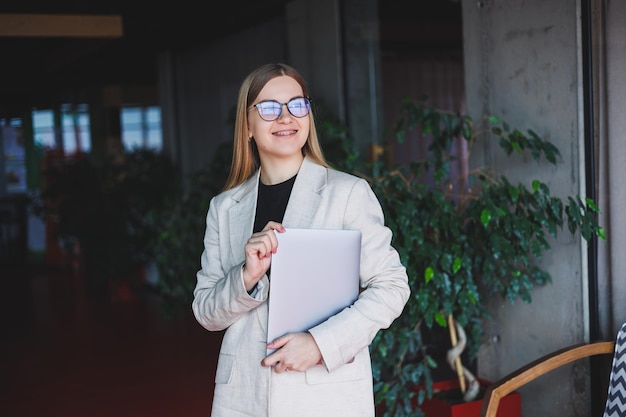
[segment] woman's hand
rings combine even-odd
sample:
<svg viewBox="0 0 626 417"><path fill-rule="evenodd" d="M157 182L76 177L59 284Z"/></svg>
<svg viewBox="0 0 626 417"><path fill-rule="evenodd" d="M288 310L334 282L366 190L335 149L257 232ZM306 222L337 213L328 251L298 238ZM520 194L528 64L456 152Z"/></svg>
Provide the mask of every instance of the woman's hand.
<svg viewBox="0 0 626 417"><path fill-rule="evenodd" d="M303 372L316 365L322 363L322 356L318 346L311 334L307 333L289 333L274 340L267 344L267 347L276 351L264 358L261 363L262 366L271 367L278 373L294 371Z"/></svg>
<svg viewBox="0 0 626 417"><path fill-rule="evenodd" d="M245 264L243 270L243 278L245 287L247 291L251 291L269 268L271 263L271 255L277 251L278 243L274 230L282 234L285 230L281 223L270 221L261 231L253 234L248 240L245 246Z"/></svg>

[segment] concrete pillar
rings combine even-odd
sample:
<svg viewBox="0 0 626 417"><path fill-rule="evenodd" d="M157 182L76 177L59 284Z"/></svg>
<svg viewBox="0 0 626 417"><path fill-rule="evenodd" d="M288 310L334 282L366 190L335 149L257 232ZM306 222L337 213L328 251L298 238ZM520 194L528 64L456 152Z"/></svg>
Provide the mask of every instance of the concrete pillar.
<svg viewBox="0 0 626 417"><path fill-rule="evenodd" d="M583 133L580 4L576 1L510 0L463 0L464 53L467 106L468 113L477 121L485 114L495 114L522 131L531 129L558 146L562 156L556 167L548 163L537 165L530 158L508 157L501 152L496 141L483 136L472 153L474 166L485 164L493 166L511 178L529 185L534 178L543 181L562 198L576 194L585 195ZM488 322L485 329L487 338L478 358L478 374L486 379L495 380L516 368L553 350L583 341L588 337L586 248L578 237L573 239L565 227L552 244L553 250L540 261L552 275L553 282L533 290L530 305L519 300L514 303L494 297L489 303L495 319ZM589 370L580 364L575 367L555 371L523 389L524 416L582 416L589 415Z"/></svg>
<svg viewBox="0 0 626 417"><path fill-rule="evenodd" d="M286 19L289 62L301 71L310 84L315 105L329 115L337 117L347 126L350 135L358 144L364 156L372 143L378 143L382 137L382 109L381 102L378 15L378 2L374 0L323 0L317 1L297 0L286 4Z"/></svg>

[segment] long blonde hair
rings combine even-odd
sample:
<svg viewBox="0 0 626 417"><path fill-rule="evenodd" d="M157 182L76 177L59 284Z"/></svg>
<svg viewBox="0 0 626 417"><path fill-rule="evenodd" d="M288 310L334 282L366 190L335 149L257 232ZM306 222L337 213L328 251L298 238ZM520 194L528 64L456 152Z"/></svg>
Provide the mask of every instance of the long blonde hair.
<svg viewBox="0 0 626 417"><path fill-rule="evenodd" d="M272 63L260 66L249 74L244 80L239 91L235 122L233 152L229 176L222 190L228 190L246 181L260 166L260 159L255 142L248 137L248 110L263 88L271 79L281 76L289 76L299 83L302 88L304 97L310 97L306 82L299 72L292 67L282 63ZM323 155L317 134L314 119L313 110L309 113L310 123L309 135L305 144L302 149L303 154L315 162L324 166L329 166Z"/></svg>

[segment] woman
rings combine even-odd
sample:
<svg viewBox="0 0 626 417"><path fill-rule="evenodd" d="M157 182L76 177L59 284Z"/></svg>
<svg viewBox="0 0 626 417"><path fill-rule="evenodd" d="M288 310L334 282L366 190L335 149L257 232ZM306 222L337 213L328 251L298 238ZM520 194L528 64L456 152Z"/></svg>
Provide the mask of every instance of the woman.
<svg viewBox="0 0 626 417"><path fill-rule="evenodd" d="M284 64L267 64L256 69L245 79L240 89L236 117L232 166L224 191L211 200L206 220L206 231L192 307L197 321L209 331L225 330L216 373L212 417L232 416L269 417L374 416L372 377L368 346L380 329L387 328L401 312L409 296L406 271L391 243L392 233L384 224L383 212L375 195L365 180L330 168L323 156L317 136L306 82L296 70ZM363 234L360 279L362 291L353 305L305 333L291 333L270 341L266 340L271 256L279 250L275 233L283 233L286 228L357 229ZM267 357L267 348L276 350Z"/></svg>

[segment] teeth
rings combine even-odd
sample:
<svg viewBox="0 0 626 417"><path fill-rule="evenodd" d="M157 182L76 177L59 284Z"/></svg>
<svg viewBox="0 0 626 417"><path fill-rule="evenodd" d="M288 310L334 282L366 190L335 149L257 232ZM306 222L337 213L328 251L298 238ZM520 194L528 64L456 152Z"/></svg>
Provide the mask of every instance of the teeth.
<svg viewBox="0 0 626 417"><path fill-rule="evenodd" d="M290 131L288 132L282 131L280 132L276 132L275 135L284 136L290 135L296 132L294 131Z"/></svg>

